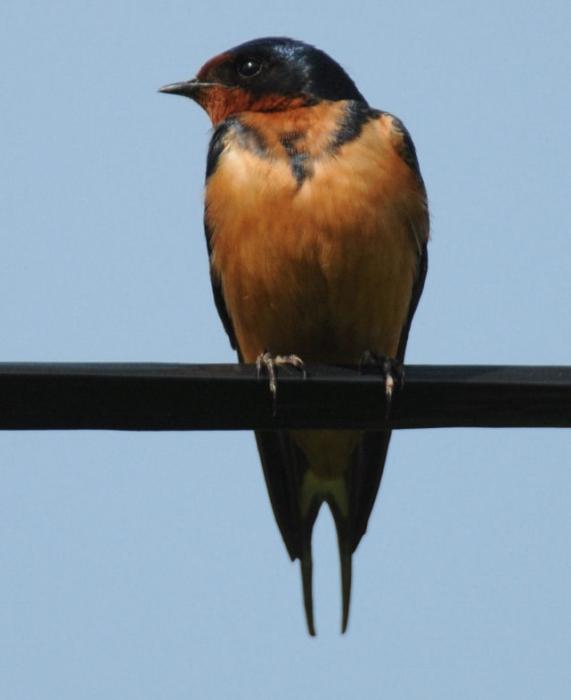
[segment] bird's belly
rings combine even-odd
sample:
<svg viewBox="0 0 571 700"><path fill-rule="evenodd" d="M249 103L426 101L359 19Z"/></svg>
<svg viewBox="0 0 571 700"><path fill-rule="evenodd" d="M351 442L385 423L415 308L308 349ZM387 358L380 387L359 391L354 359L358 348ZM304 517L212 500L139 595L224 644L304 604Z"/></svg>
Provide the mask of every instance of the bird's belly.
<svg viewBox="0 0 571 700"><path fill-rule="evenodd" d="M332 189L330 179L317 168L313 178L298 189L287 168L274 164L270 174L251 167L245 184L240 182L239 172L217 193L223 172L214 176L219 179L208 187L216 195L208 205L209 224L213 230L213 271L220 276L225 301L243 359L251 363L263 350L278 354L296 353L306 361L333 362L356 362L366 349L392 356L396 354L401 333L407 317L416 265L416 254L404 215L378 187L373 193L370 187Z"/></svg>
<svg viewBox="0 0 571 700"><path fill-rule="evenodd" d="M268 351L275 355L297 354L307 362L356 363L366 349L391 356L396 355L403 323L402 316L398 318L398 291L384 284L382 295L378 293L379 276L370 261L355 261L346 258L343 265L331 265L282 259L279 271L263 273L242 274L239 285L231 292L224 291L233 322L238 343L244 361L251 362L262 352Z"/></svg>

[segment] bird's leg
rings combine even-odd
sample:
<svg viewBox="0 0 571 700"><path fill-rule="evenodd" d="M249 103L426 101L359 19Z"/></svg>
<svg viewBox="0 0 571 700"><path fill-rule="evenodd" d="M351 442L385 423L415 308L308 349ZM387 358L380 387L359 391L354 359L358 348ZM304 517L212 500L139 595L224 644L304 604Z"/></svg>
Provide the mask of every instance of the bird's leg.
<svg viewBox="0 0 571 700"><path fill-rule="evenodd" d="M359 364L360 371L364 374L382 374L384 381L386 404L386 417L389 417L394 390L401 388L404 382L404 373L402 364L393 359L368 350L362 354Z"/></svg>
<svg viewBox="0 0 571 700"><path fill-rule="evenodd" d="M289 365L301 371L303 379L307 379L307 374L303 360L298 356L294 354L282 356L279 355L274 358L274 361L277 366Z"/></svg>
<svg viewBox="0 0 571 700"><path fill-rule="evenodd" d="M277 408L277 368L280 366L289 365L301 371L304 379L307 377L304 363L300 357L294 354L286 355L278 355L274 356L267 351L260 354L256 359L256 366L259 379L263 371L267 372L269 383L270 392L272 397L273 413L276 414Z"/></svg>

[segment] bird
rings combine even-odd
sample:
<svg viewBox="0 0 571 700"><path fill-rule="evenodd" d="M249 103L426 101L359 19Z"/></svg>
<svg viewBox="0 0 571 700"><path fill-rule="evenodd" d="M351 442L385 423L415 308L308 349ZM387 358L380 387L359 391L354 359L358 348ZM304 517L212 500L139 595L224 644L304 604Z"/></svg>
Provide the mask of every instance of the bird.
<svg viewBox="0 0 571 700"><path fill-rule="evenodd" d="M207 112L213 126L206 162L204 224L214 300L221 320L241 363L254 363L268 372L275 397L276 368L287 363L303 369L306 363L378 365L385 374L388 395L402 366L410 327L426 278L429 217L426 191L412 138L400 119L388 112L371 107L347 72L330 55L310 44L286 37L266 37L245 42L208 60L192 79L163 86L159 92L189 97ZM328 504L336 527L340 560L342 599L342 634L348 626L352 575L352 556L366 530L380 484L391 434L389 430L291 430L257 431L255 436L274 515L291 560L299 559L307 630L314 636L311 532L322 504Z"/></svg>

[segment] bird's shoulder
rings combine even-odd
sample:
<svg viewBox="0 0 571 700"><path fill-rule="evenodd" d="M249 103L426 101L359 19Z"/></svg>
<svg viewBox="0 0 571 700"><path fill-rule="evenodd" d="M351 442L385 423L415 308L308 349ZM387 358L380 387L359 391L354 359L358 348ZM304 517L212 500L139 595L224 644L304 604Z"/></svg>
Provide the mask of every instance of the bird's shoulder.
<svg viewBox="0 0 571 700"><path fill-rule="evenodd" d="M257 154L261 157L265 155L266 147L262 135L257 129L249 127L239 116L232 116L219 123L214 129L209 144L207 156L206 175L207 180L212 176L218 167L221 157L225 150L233 146Z"/></svg>
<svg viewBox="0 0 571 700"><path fill-rule="evenodd" d="M400 157L412 171L418 179L422 182L422 178L419 163L415 146L410 133L400 118L389 112L379 110L375 110L377 113L376 119L379 124L390 141L395 150Z"/></svg>
<svg viewBox="0 0 571 700"><path fill-rule="evenodd" d="M422 184L422 180L415 147L410 134L400 119L389 112L371 107L364 101L352 100L319 102L308 107L280 112L246 112L231 116L216 126L212 134L208 150L206 174L207 181L217 170L224 154L233 151L243 154L247 153L256 159L278 164L282 161L289 161L299 184L310 177L313 170L312 163L323 162L343 156L350 156L355 146L368 149L372 160L380 153L396 153Z"/></svg>

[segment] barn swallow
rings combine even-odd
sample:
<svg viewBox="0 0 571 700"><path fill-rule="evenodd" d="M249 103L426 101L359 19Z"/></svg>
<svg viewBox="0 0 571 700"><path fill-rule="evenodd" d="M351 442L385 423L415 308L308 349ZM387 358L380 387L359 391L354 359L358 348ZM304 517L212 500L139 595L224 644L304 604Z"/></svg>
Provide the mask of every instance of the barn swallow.
<svg viewBox="0 0 571 700"><path fill-rule="evenodd" d="M411 322L420 297L426 276L429 221L426 194L413 142L402 122L390 113L371 108L344 69L324 52L298 40L271 37L246 42L209 60L192 80L164 86L160 91L190 97L208 113L214 127L207 158L205 197L205 229L215 303L229 339L241 362L266 364L271 371L281 362L302 363L358 364L364 355L387 359L402 364ZM309 634L316 634L313 616L311 534L321 504L328 503L336 525L341 563L342 601L342 633L346 630L349 612L352 555L363 535L379 488L391 431L321 430L285 430L256 433L257 444L276 521L291 559L300 559L305 610Z"/></svg>

